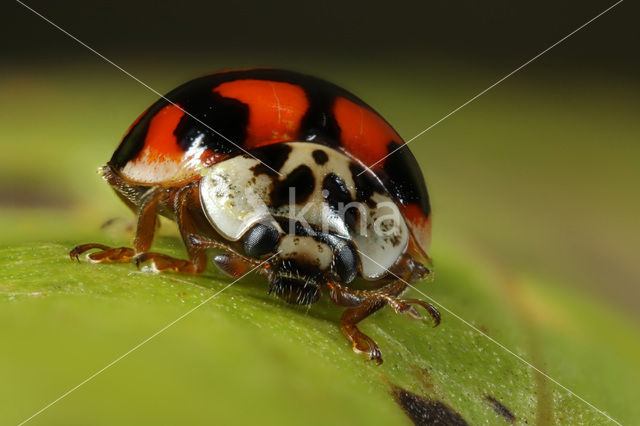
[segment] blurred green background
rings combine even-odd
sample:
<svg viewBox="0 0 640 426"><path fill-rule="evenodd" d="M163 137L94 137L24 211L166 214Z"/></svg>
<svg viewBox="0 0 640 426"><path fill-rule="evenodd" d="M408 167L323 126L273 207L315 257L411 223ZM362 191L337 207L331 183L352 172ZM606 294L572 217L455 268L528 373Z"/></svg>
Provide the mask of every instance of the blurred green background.
<svg viewBox="0 0 640 426"><path fill-rule="evenodd" d="M462 317L480 327L596 405L628 424L640 419L631 394L640 377L638 331L640 216L640 87L637 48L638 34L630 1L624 3L410 144L422 167L434 206L433 256L436 267L436 284L420 287ZM128 126L157 96L16 3L11 6L1 61L0 250L0 348L0 423L19 422L222 286L225 282L215 270L207 278L149 277L126 265L99 267L70 265L64 253L75 244L92 241L126 244L132 218L95 172L110 156ZM511 2L338 3L251 2L215 4L206 2L96 3L32 1L28 4L161 93L199 75L227 68L266 66L288 68L320 76L353 91L384 115L407 140L612 4L603 1L515 4ZM436 390L424 390L450 403L472 423L500 421L463 398L487 386L511 402L518 419L538 423L588 423L605 419L550 383L534 402L528 389L544 381L499 348L473 339L471 330L445 313L443 326L433 331L387 313L375 316L388 335L387 364L380 370L363 365L344 343L332 322L339 314L326 304L302 312L263 296L264 284L256 280L246 289L233 287L188 326L144 350L145 358L115 367L111 376L78 392L36 419L43 424L186 423L242 423L259 411L264 422L299 423L304 418L318 424L370 418L407 421L384 394L380 374L415 391L416 379L409 379L401 361L414 357L431 370ZM508 378L483 376L498 357L524 376L500 391L493 389ZM480 373L482 385L458 371L453 361L462 354L450 345L468 349L469 368ZM163 226L159 247L182 254L170 225ZM413 329L435 339L428 349L411 349ZM286 326L310 335L292 338ZM105 230L99 226L110 218L121 218ZM390 350L396 346L412 355L401 356ZM267 320L285 328L255 325ZM319 357L309 370L308 354Z"/></svg>

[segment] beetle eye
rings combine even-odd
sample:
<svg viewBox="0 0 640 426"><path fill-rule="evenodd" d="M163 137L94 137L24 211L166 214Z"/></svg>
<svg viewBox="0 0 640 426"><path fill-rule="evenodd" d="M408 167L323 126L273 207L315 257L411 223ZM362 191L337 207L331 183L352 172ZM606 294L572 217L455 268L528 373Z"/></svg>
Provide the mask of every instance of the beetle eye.
<svg viewBox="0 0 640 426"><path fill-rule="evenodd" d="M274 252L279 240L279 232L275 227L269 224L259 223L246 232L243 238L243 244L245 253L249 256L254 258L258 258L263 255L269 253Z"/></svg>
<svg viewBox="0 0 640 426"><path fill-rule="evenodd" d="M335 271L341 279L341 280L345 285L355 279L358 273L358 267L356 255L351 247L345 244L337 250L334 255L333 266Z"/></svg>

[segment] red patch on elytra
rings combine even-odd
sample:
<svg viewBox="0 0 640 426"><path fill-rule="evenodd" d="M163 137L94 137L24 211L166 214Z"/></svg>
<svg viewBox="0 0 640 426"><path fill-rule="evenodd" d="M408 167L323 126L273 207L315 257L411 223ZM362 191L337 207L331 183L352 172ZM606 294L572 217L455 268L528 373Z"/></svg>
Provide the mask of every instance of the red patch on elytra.
<svg viewBox="0 0 640 426"><path fill-rule="evenodd" d="M155 114L150 122L148 131L145 138L144 147L137 159L141 159L142 154L148 163L159 162L164 162L168 160L175 161L179 161L185 152L179 145L174 132L185 112L175 105L167 105Z"/></svg>
<svg viewBox="0 0 640 426"><path fill-rule="evenodd" d="M249 121L247 129L247 138L245 144L245 149L251 149L277 142L296 140L299 132L301 120L309 106L305 92L301 87L288 83L248 79L226 82L216 87L214 91L224 97L235 99L249 105Z"/></svg>
<svg viewBox="0 0 640 426"><path fill-rule="evenodd" d="M377 162L388 154L387 146L393 141L398 143L402 140L392 127L374 112L340 96L334 103L333 112L341 131L341 141L346 151L367 165Z"/></svg>
<svg viewBox="0 0 640 426"><path fill-rule="evenodd" d="M419 205L414 203L404 205L398 205L401 211L413 236L415 241L421 250L426 256L430 246L431 234L431 215L427 216L426 217Z"/></svg>

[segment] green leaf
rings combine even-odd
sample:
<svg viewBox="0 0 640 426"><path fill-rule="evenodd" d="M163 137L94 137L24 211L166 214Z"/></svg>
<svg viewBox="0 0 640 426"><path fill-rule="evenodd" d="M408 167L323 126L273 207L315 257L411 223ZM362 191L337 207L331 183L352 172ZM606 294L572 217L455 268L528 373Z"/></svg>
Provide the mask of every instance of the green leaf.
<svg viewBox="0 0 640 426"><path fill-rule="evenodd" d="M385 309L362 323L362 329L379 343L386 362L380 367L365 362L353 351L336 326L340 311L324 300L311 308L291 307L266 294L266 282L252 274L199 306L230 282L213 269L199 277L141 272L132 265L102 265L72 262L66 253L80 239L64 242L6 246L0 249L0 330L1 424L20 422L167 325L162 332L37 417L42 424L75 423L114 424L201 423L211 421L223 424L271 423L286 424L370 423L379 424L407 424L407 419L390 394L394 386L447 405L471 424L508 422L496 407L496 400L514 416L517 423L605 424L606 418L444 310L441 327L433 328L428 320L417 321ZM446 307L596 405L624 422L638 417L633 388L620 388L615 376L639 374L634 358L640 351L629 330L617 316L556 288L522 279L505 281L486 269L466 267L452 252L437 252L437 280L416 286ZM174 255L183 254L177 237L163 236L155 249Z"/></svg>
<svg viewBox="0 0 640 426"><path fill-rule="evenodd" d="M434 230L435 281L415 284L417 288L442 305L442 325L433 329L429 320L417 321L384 309L362 323L362 329L379 343L386 363L377 368L354 353L336 325L341 311L324 300L309 308L292 307L266 294L266 282L256 275L247 276L203 305L199 305L231 282L212 267L201 277L149 273L128 265L99 265L71 262L67 251L81 242L130 245L130 214L93 171L107 160L126 127L156 96L107 69L103 75L85 66L82 79L66 70L37 74L12 71L2 85L10 102L1 105L4 145L0 173L0 424L19 423L99 371L103 371L31 420L33 424L366 424L411 424L391 393L399 394L415 413L436 416L444 404L471 424L506 424L511 413L516 424L605 424L608 418L473 329L477 328L620 422L632 424L640 419L636 388L640 380L640 344L635 323L563 282L540 278L538 258L549 246L540 230L548 225L550 234L566 232L554 215L564 211L576 227L573 241L588 247L598 238L585 232L603 217L616 217L601 252L583 251L581 255L610 256L600 267L607 272L606 288L623 295L623 280L611 268L611 258L635 259L636 199L628 196L637 177L634 152L637 121L628 119L637 110L632 95L600 93L593 84L571 89L588 95L566 102L525 85L483 98L483 108L465 110L457 125L438 126L427 134L431 141L411 144L426 173L437 215ZM446 70L424 75L426 100L416 96L412 73L403 93L395 83L386 89L378 83L389 76L368 77L375 67L347 72L341 78L384 113L404 135L416 135L426 117L441 117L451 109L452 99L464 99L495 76L473 72L463 78ZM222 66L197 62L179 75L146 74L161 93L193 75ZM184 258L184 250L172 227L164 224L154 250ZM502 250L500 258L508 264L525 265L518 275L468 245L474 238ZM572 258L567 249L552 252L546 263L582 270L583 258ZM611 139L631 148L626 151L598 145ZM315 74L333 76L336 67L330 63ZM125 218L102 230L100 224L111 217ZM596 189L601 208L590 214ZM619 105L604 117L601 105ZM161 333L154 334L195 308L199 307ZM572 135L562 140L566 153L557 150L561 135ZM532 205L558 208L535 210ZM411 297L424 297L412 289Z"/></svg>

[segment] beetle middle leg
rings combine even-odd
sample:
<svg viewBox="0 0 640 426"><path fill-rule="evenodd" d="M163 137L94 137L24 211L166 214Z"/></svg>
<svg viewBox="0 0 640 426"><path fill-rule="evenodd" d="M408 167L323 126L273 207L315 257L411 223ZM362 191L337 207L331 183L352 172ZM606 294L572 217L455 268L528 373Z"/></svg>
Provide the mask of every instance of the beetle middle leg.
<svg viewBox="0 0 640 426"><path fill-rule="evenodd" d="M194 182L182 188L172 196L173 208L178 226L190 260L177 259L164 254L153 252L143 252L135 256L135 261L137 266L145 262L149 261L153 262L155 269L159 271L165 270L174 272L190 274L201 274L206 268L207 261L206 248L196 243L197 229L190 212L190 206L199 205L198 187L198 183Z"/></svg>

